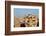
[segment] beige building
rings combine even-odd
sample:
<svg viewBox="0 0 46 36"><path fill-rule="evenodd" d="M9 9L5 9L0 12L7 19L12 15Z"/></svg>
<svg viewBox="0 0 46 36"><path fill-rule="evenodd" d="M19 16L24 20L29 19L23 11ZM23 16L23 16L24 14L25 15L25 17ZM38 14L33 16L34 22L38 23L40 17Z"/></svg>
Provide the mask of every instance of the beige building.
<svg viewBox="0 0 46 36"><path fill-rule="evenodd" d="M18 18L14 17L15 20L14 21L15 27L20 27L21 25L21 23L19 23L25 21L25 25L24 23L25 27L36 27L37 26L38 18L34 15L30 15L32 16L28 16L26 17L25 15L25 18Z"/></svg>

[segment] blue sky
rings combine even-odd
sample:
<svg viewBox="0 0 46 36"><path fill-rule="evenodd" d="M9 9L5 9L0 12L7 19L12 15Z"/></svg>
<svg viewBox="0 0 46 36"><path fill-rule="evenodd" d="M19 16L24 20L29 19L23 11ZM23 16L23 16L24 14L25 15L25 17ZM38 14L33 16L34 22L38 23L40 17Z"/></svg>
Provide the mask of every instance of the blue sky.
<svg viewBox="0 0 46 36"><path fill-rule="evenodd" d="M33 14L37 16L39 15L39 9L35 9L23 8L14 8L14 17L15 15L18 19L19 18L23 17L28 14Z"/></svg>

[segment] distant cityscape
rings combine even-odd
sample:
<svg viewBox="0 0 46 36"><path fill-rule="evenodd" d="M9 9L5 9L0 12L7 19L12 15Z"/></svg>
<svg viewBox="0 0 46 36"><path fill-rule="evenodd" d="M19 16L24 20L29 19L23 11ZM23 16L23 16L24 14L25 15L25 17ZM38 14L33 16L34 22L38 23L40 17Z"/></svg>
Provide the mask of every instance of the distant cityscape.
<svg viewBox="0 0 46 36"><path fill-rule="evenodd" d="M14 8L14 27L35 27L39 26L39 9L34 9L22 8Z"/></svg>

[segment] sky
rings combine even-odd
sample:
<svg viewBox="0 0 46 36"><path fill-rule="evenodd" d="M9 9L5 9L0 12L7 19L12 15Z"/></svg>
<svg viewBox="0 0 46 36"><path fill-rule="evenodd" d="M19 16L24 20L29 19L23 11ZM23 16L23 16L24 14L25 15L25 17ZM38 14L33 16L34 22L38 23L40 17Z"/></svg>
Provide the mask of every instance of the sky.
<svg viewBox="0 0 46 36"><path fill-rule="evenodd" d="M35 9L23 8L14 8L14 16L18 17L16 18L21 18L25 16L25 15L32 14L36 15L38 18L39 14L39 9Z"/></svg>

